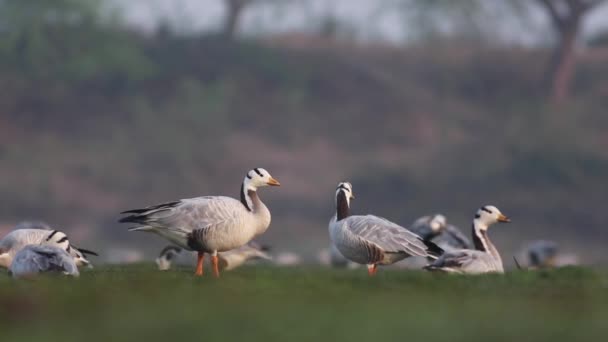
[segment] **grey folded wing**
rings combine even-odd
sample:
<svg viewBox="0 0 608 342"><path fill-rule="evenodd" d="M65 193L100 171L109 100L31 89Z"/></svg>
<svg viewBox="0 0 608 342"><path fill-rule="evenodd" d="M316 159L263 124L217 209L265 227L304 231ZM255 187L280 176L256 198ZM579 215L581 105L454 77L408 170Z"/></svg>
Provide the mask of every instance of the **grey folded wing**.
<svg viewBox="0 0 608 342"><path fill-rule="evenodd" d="M137 223L143 226L148 226L175 231L179 233L187 234L195 230L206 229L212 229L216 227L238 219L244 209L241 203L229 197L213 196L207 196L177 201L144 209L138 209L124 212L134 214L120 220L123 222L130 222Z"/></svg>
<svg viewBox="0 0 608 342"><path fill-rule="evenodd" d="M29 245L20 250L16 255L11 265L10 269L15 277L40 273L53 272L58 272L75 276L79 276L79 272L72 257L68 253L61 249L53 246Z"/></svg>
<svg viewBox="0 0 608 342"><path fill-rule="evenodd" d="M492 269L492 257L488 254L483 252L472 250L460 250L457 251L446 253L441 256L427 268L431 269L450 269L467 273L481 273L486 272Z"/></svg>
<svg viewBox="0 0 608 342"><path fill-rule="evenodd" d="M405 253L412 256L427 256L427 248L419 236L411 232L405 228L387 220L373 215L365 216L354 216L352 220L347 220L347 229L353 234L362 239L370 242L382 248L385 252L394 253Z"/></svg>

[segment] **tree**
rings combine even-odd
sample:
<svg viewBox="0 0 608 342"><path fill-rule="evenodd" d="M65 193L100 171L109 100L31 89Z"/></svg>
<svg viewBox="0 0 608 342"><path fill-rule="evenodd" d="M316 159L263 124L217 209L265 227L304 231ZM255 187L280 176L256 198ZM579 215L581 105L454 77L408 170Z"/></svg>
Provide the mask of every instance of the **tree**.
<svg viewBox="0 0 608 342"><path fill-rule="evenodd" d="M225 10L225 16L222 30L222 34L229 39L233 39L238 28L239 23L245 8L257 0L224 0Z"/></svg>
<svg viewBox="0 0 608 342"><path fill-rule="evenodd" d="M558 42L553 54L547 73L547 79L550 85L551 98L552 102L557 104L563 102L569 97L571 84L576 70L576 44L585 16L605 0L536 0L545 9L551 20L552 26L558 38Z"/></svg>
<svg viewBox="0 0 608 342"><path fill-rule="evenodd" d="M528 15L533 9L545 11L550 18L552 30L556 33L557 43L552 53L552 57L546 71L546 85L550 99L554 103L561 103L568 99L572 82L576 71L576 43L586 16L606 0L537 0L533 2L513 1L497 1L493 2L481 0L396 0L405 11L417 13L415 25L419 27L432 26L431 29L443 28L448 27L450 32L456 31L458 33L466 32L469 36L474 36L477 32L481 38L499 24L499 20L503 22L518 19L522 24L535 18ZM530 4L536 5L531 9Z"/></svg>

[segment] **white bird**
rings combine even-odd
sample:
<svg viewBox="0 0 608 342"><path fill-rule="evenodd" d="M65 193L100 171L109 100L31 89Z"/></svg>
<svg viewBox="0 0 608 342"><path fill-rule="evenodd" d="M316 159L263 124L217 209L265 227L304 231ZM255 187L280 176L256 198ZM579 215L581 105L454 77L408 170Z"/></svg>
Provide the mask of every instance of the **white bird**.
<svg viewBox="0 0 608 342"><path fill-rule="evenodd" d="M10 265L10 272L14 278L23 278L32 277L41 273L59 273L76 277L80 275L73 257L60 247L52 245L27 245L16 253Z"/></svg>
<svg viewBox="0 0 608 342"><path fill-rule="evenodd" d="M444 250L450 250L467 249L472 248L472 245L468 238L456 227L447 223L445 216L441 214L434 214L436 215L423 216L414 221L410 227L409 230L417 234L425 241L434 243Z"/></svg>
<svg viewBox="0 0 608 342"><path fill-rule="evenodd" d="M367 265L369 275L375 274L378 265L389 265L410 256L416 256L433 257L429 253L426 246L420 237L405 228L383 218L371 215L361 216L350 216L350 200L354 198L351 184L347 182L340 182L336 191L336 219L331 221L329 227L330 238L332 242L343 256L354 262Z"/></svg>
<svg viewBox="0 0 608 342"><path fill-rule="evenodd" d="M251 260L263 259L266 260L270 260L273 258L266 252L267 248L260 246L252 241L248 244L232 250L225 252L218 253L219 271L228 271L239 267ZM169 270L172 264L182 253L182 248L175 246L166 246L161 252L159 256L156 260L159 270Z"/></svg>
<svg viewBox="0 0 608 342"><path fill-rule="evenodd" d="M129 231L145 231L155 233L184 249L198 252L197 265L195 275L201 276L203 272L204 253L211 253L214 275L219 278L218 252L226 251L243 246L255 237L265 232L271 223L271 213L258 196L257 191L259 187L281 185L265 169L255 168L247 173L241 187L240 201L229 197L219 196L207 196L181 200L140 209L126 211L121 214L131 214L118 222L128 222L138 224Z"/></svg>
<svg viewBox="0 0 608 342"><path fill-rule="evenodd" d="M433 263L424 268L433 271L439 271L455 273L467 273L471 274L488 273L503 273L504 271L502 260L496 248L489 239L487 231L490 225L499 222L510 222L510 219L501 213L499 209L494 206L484 206L478 210L473 221L472 228L472 237L475 248L475 250L466 249L447 252L442 255Z"/></svg>
<svg viewBox="0 0 608 342"><path fill-rule="evenodd" d="M85 254L96 255L98 254L88 250L75 247L71 245L66 234L60 231L55 230L37 229L18 229L12 231L3 238L0 242L0 267L9 268L15 255L23 248L28 245L54 245L63 249L73 257L77 266L91 266L90 261L86 259Z"/></svg>

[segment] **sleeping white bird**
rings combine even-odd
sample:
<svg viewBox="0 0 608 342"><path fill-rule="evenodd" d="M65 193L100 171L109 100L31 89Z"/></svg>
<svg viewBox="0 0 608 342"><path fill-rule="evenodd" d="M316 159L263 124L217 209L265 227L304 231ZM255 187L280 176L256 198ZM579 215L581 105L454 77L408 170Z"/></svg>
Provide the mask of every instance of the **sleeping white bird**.
<svg viewBox="0 0 608 342"><path fill-rule="evenodd" d="M23 248L28 245L53 245L63 249L73 257L77 266L91 266L90 262L84 254L97 255L97 253L71 245L66 234L60 231L55 230L37 229L17 229L12 231L0 240L0 267L9 268L15 255Z"/></svg>
<svg viewBox="0 0 608 342"><path fill-rule="evenodd" d="M73 257L62 248L54 245L27 245L16 253L10 265L9 270L13 277L18 278L27 278L35 276L41 273L59 273L76 277L80 275Z"/></svg>
<svg viewBox="0 0 608 342"><path fill-rule="evenodd" d="M228 251L242 246L267 230L271 221L270 211L260 199L257 193L258 188L268 186L280 186L279 182L271 176L269 172L261 168L256 168L249 171L246 175L241 186L240 201L229 197L219 196L207 196L180 200L140 209L129 210L122 213L130 215L123 218L118 222L135 223L135 227L128 229L132 231L142 231L155 233L184 249L198 252L195 275L203 276L203 264L205 252L211 254L214 276L219 277L219 263L218 252Z"/></svg>
<svg viewBox="0 0 608 342"><path fill-rule="evenodd" d="M341 254L348 259L357 263L367 265L369 275L375 275L378 265L389 265L410 256L434 257L428 252L427 247L419 236L400 226L383 218L371 215L362 216L358 215L350 216L350 200L354 198L352 190L352 185L348 182L340 182L336 191L336 217L329 223L329 231L331 240Z"/></svg>
<svg viewBox="0 0 608 342"><path fill-rule="evenodd" d="M438 271L452 273L466 273L470 274L489 273L504 273L502 260L496 248L490 240L487 233L489 226L495 223L500 222L508 223L511 220L501 213L499 209L494 206L484 206L479 209L475 215L472 226L472 239L476 250L465 249L446 252L442 255L433 263L424 268L431 271Z"/></svg>

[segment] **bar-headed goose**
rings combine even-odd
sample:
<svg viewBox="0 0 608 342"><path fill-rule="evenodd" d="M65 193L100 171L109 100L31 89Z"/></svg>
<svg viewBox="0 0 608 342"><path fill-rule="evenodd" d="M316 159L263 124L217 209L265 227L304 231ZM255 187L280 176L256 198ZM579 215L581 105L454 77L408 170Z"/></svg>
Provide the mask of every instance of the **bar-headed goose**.
<svg viewBox="0 0 608 342"><path fill-rule="evenodd" d="M62 248L52 245L27 245L18 251L12 261L9 270L13 277L18 278L22 278L31 277L41 273L60 273L67 275L78 277L79 272L73 257Z"/></svg>
<svg viewBox="0 0 608 342"><path fill-rule="evenodd" d="M375 274L378 265L389 265L410 256L416 256L431 257L426 246L420 237L405 228L383 218L371 215L362 216L358 215L350 216L350 200L354 198L351 184L347 182L340 182L336 191L336 217L330 221L329 232L331 240L341 254L348 259L357 263L367 265L369 275Z"/></svg>
<svg viewBox="0 0 608 342"><path fill-rule="evenodd" d="M499 209L494 206L484 206L479 209L476 214L472 224L472 237L475 248L475 250L466 249L447 252L442 255L433 263L424 268L428 270L456 273L465 273L474 274L495 272L500 273L504 272L502 260L497 250L490 240L487 231L490 225L499 222L509 223L511 220L501 213Z"/></svg>
<svg viewBox="0 0 608 342"><path fill-rule="evenodd" d="M87 266L92 267L90 262L84 254L97 255L97 253L71 245L66 234L60 231L43 229L29 229L23 228L14 230L5 236L0 242L0 267L9 268L15 255L23 248L28 245L52 245L63 249L73 257L77 266Z"/></svg>
<svg viewBox="0 0 608 342"><path fill-rule="evenodd" d="M420 236L425 241L434 243L444 250L455 250L472 248L472 245L468 238L456 227L448 223L444 215L439 214L420 217L412 224L410 230Z"/></svg>
<svg viewBox="0 0 608 342"><path fill-rule="evenodd" d="M229 251L218 253L219 271L228 271L239 267L251 260L261 259L270 260L273 258L266 252L268 248L260 245L252 241L252 242L240 247ZM170 245L163 249L156 261L159 270L169 270L175 260L179 258L183 255L182 248ZM188 260L177 260L180 263L190 263L191 252L189 251L185 253Z"/></svg>
<svg viewBox="0 0 608 342"><path fill-rule="evenodd" d="M247 173L241 186L240 201L229 197L219 196L209 196L185 199L144 208L125 211L121 214L131 214L118 221L137 224L129 231L143 231L155 233L163 237L184 249L198 252L198 257L195 275L201 276L203 272L204 253L211 253L214 275L219 278L218 252L226 251L243 246L256 236L265 232L270 225L271 217L269 210L259 198L257 192L258 188L266 186L280 186L279 182L272 177L269 172L261 168L255 168Z"/></svg>

